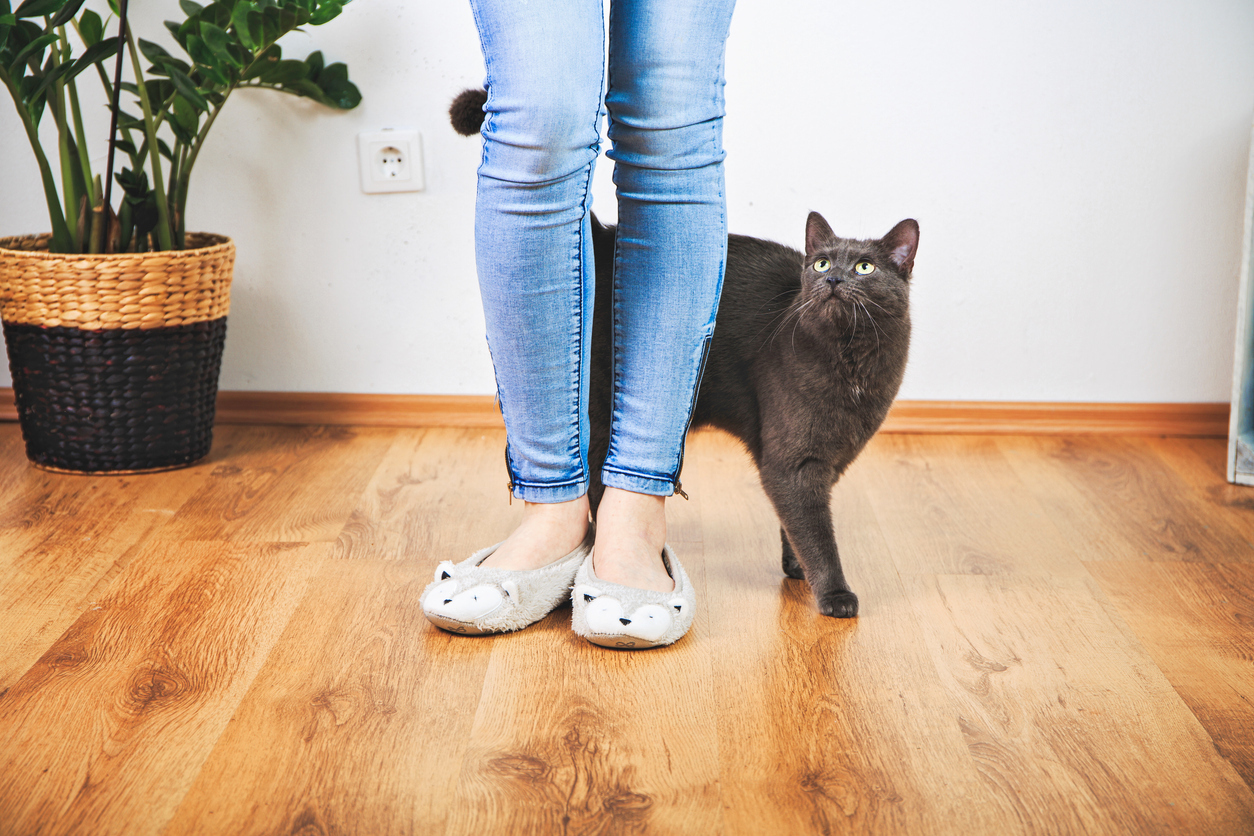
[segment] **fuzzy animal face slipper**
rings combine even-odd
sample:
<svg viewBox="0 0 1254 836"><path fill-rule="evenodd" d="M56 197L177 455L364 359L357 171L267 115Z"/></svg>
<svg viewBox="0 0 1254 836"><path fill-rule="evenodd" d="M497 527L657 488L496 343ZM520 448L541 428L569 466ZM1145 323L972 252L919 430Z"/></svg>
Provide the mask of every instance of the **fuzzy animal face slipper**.
<svg viewBox="0 0 1254 836"><path fill-rule="evenodd" d="M592 549L593 532L591 525L583 542L571 553L543 567L533 570L510 570L480 566L501 544L480 550L461 562L442 561L436 568L434 581L423 591L421 601L424 614L435 625L451 632L474 635L520 630L541 619L562 603L568 595L575 573Z"/></svg>
<svg viewBox="0 0 1254 836"><path fill-rule="evenodd" d="M687 633L695 615L695 593L684 570L667 544L662 555L664 563L676 586L671 592L659 592L620 585L598 579L593 569L591 554L584 560L576 575L572 592L572 630L590 642L604 647L641 649L672 644Z"/></svg>

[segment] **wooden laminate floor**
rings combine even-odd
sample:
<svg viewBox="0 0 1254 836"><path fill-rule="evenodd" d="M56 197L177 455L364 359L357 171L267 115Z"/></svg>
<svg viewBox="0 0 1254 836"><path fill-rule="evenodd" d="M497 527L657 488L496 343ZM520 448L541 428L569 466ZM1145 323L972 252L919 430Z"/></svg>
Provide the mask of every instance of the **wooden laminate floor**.
<svg viewBox="0 0 1254 836"><path fill-rule="evenodd" d="M565 607L519 635L477 638L446 635L423 620L417 600L438 559L458 558L505 535L522 508L508 505L499 433L480 431L221 426L210 459L186 471L121 478L54 475L27 466L15 425L0 425L0 833L5 834L1051 834L1252 834L1254 823L1254 491L1225 484L1221 440L883 435L876 439L833 494L839 541L863 614L850 622L817 617L805 585L780 574L776 523L745 455L724 435L700 432L691 439L683 481L692 499L669 503L671 539L700 594L692 633L674 647L637 653L600 650L571 635Z"/></svg>

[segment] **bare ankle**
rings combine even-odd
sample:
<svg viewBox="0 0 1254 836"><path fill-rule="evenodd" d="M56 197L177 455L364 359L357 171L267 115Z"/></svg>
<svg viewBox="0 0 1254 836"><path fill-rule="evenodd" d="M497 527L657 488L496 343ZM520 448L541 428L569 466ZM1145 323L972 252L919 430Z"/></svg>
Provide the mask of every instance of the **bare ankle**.
<svg viewBox="0 0 1254 836"><path fill-rule="evenodd" d="M482 565L499 568L522 570L538 568L561 558L577 548L586 536L588 525L588 503L585 495L574 500L560 503L527 503L520 524L492 555L485 559Z"/></svg>
<svg viewBox="0 0 1254 836"><path fill-rule="evenodd" d="M673 588L673 581L666 572L661 556L666 539L665 498L608 488L598 510L598 525L597 544L594 550L594 568L598 577L608 581L638 588L668 591Z"/></svg>

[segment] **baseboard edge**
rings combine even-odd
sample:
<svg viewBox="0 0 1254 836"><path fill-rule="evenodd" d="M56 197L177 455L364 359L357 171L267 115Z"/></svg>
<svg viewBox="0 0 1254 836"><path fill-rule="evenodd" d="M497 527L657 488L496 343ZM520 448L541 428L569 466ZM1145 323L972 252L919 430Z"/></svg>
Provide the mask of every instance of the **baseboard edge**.
<svg viewBox="0 0 1254 836"><path fill-rule="evenodd" d="M1227 437L1229 403L1096 403L944 401L905 400L896 402L883 426L882 432L926 434L1018 434L1083 435L1100 434ZM246 391L220 391L217 403L217 420L221 423L354 425L361 426L503 428L503 421L492 395L415 395ZM11 386L0 388L0 420L15 421L17 415Z"/></svg>

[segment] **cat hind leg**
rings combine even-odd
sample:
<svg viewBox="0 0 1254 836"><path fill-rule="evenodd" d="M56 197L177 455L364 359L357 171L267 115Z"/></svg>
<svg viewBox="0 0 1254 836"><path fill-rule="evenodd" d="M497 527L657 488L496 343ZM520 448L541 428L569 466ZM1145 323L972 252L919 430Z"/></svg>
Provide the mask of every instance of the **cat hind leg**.
<svg viewBox="0 0 1254 836"><path fill-rule="evenodd" d="M791 545L788 540L786 531L781 527L780 532L782 548L782 569L785 575L791 578L801 580L805 579L804 571Z"/></svg>

